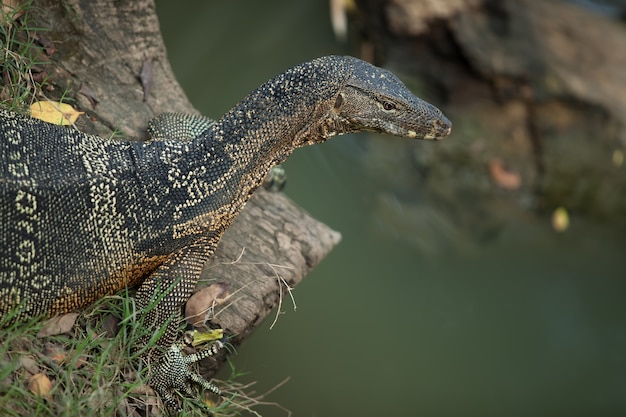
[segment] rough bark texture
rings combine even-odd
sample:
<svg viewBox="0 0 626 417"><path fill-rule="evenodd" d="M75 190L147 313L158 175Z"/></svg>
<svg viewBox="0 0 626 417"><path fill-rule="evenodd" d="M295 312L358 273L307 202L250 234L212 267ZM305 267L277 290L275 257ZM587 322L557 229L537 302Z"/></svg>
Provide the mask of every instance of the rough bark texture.
<svg viewBox="0 0 626 417"><path fill-rule="evenodd" d="M145 128L149 119L162 112L195 112L175 78L168 62L152 0L122 1L103 0L82 2L71 0L62 3L41 1L35 2L35 20L38 26L47 28L45 43L52 46L51 63L43 68L50 76L48 83L55 87L49 94L52 100L63 94L66 99L76 99L75 107L88 114L79 119L77 127L84 131L106 137L116 133L128 138L145 138ZM237 344L276 306L280 294L286 291L285 284L294 287L339 241L340 235L306 214L282 194L259 191L248 204L241 215L225 235L217 252L205 270L198 288L220 282L234 294L216 320L228 333L235 336L230 342Z"/></svg>

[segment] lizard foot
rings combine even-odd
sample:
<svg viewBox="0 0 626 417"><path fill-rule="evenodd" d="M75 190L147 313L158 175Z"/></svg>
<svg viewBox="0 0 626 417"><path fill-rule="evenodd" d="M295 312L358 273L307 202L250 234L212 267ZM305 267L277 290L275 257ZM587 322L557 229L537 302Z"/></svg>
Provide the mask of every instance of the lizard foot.
<svg viewBox="0 0 626 417"><path fill-rule="evenodd" d="M281 165L277 165L272 167L265 179L263 183L263 187L267 190L273 192L279 192L283 190L286 184L287 180L287 175L285 170Z"/></svg>
<svg viewBox="0 0 626 417"><path fill-rule="evenodd" d="M216 341L210 347L190 355L185 355L182 350L181 346L177 344L173 344L164 356L159 361L154 368L149 383L159 395L168 409L178 412L182 411L178 403L174 398L172 394L173 390L184 392L191 397L195 396L187 382L194 382L201 385L204 389L221 396L220 388L208 381L200 375L190 370L189 365L207 357L215 355L224 345L221 341Z"/></svg>

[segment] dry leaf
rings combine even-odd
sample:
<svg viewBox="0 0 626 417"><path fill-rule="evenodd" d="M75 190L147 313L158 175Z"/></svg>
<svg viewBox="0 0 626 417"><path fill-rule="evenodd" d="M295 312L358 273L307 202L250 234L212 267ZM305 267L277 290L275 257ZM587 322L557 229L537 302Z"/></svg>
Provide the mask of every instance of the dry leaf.
<svg viewBox="0 0 626 417"><path fill-rule="evenodd" d="M78 117L85 112L80 112L76 110L71 106L65 103L49 101L40 101L32 104L30 107L31 116L49 123L60 125L72 125L78 118Z"/></svg>
<svg viewBox="0 0 626 417"><path fill-rule="evenodd" d="M4 25L11 23L24 14L24 10L20 6L20 0L2 0L0 14L0 24Z"/></svg>
<svg viewBox="0 0 626 417"><path fill-rule="evenodd" d="M493 158L489 163L489 172L492 179L497 185L505 189L513 190L518 189L521 185L521 178L520 174L516 172L506 168L503 161L498 158Z"/></svg>
<svg viewBox="0 0 626 417"><path fill-rule="evenodd" d="M57 365L61 365L67 363L68 359L68 353L61 349L53 349L55 350L50 350L46 351L46 355L49 357L50 361L57 364Z"/></svg>
<svg viewBox="0 0 626 417"><path fill-rule="evenodd" d="M204 288L193 295L187 302L185 312L185 316L188 322L195 326L199 326L205 323L207 313L216 305L220 303L223 299L227 297L229 293L229 286L221 283L216 283Z"/></svg>
<svg viewBox="0 0 626 417"><path fill-rule="evenodd" d="M72 358L69 351L68 352L61 347L53 343L47 343L43 351L43 355L45 355L47 363L53 363L57 365L64 365L68 363Z"/></svg>
<svg viewBox="0 0 626 417"><path fill-rule="evenodd" d="M102 321L102 327L105 331L105 337L109 338L113 338L117 335L119 328L120 319L112 314L107 314Z"/></svg>
<svg viewBox="0 0 626 417"><path fill-rule="evenodd" d="M29 390L34 394L41 397L48 397L50 392L52 388L52 383L46 375L42 373L34 374L30 379L29 384Z"/></svg>
<svg viewBox="0 0 626 417"><path fill-rule="evenodd" d="M45 323L37 334L37 337L42 337L56 335L60 334L67 333L71 330L78 316L78 313L68 313L63 315L54 317Z"/></svg>

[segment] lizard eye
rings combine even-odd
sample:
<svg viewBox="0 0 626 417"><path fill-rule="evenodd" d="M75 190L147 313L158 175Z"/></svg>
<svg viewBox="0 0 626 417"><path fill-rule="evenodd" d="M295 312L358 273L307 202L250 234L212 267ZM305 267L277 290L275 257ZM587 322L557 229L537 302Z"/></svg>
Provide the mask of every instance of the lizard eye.
<svg viewBox="0 0 626 417"><path fill-rule="evenodd" d="M397 108L395 104L389 101L383 101L382 106L385 111L392 111L397 109L395 108Z"/></svg>

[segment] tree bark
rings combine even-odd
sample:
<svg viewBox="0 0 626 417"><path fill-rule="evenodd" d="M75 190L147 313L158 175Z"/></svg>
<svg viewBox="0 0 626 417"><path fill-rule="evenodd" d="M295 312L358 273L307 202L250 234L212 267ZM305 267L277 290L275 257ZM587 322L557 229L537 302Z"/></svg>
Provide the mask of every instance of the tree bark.
<svg viewBox="0 0 626 417"><path fill-rule="evenodd" d="M150 118L162 112L196 112L177 82L169 64L152 0L126 1L100 0L81 2L74 0L59 2L41 0L35 1L34 20L38 26L46 29L39 41L47 46L50 62L43 67L49 76L50 99L76 100L73 106L86 113L76 124L80 130L106 137L118 132L128 138L146 139L145 128ZM282 194L260 190L251 200L224 237L216 253L203 273L198 289L219 281L232 295L215 319L233 338L228 341L237 345L273 309L286 289L284 285L295 286L340 241L340 235L311 217Z"/></svg>

